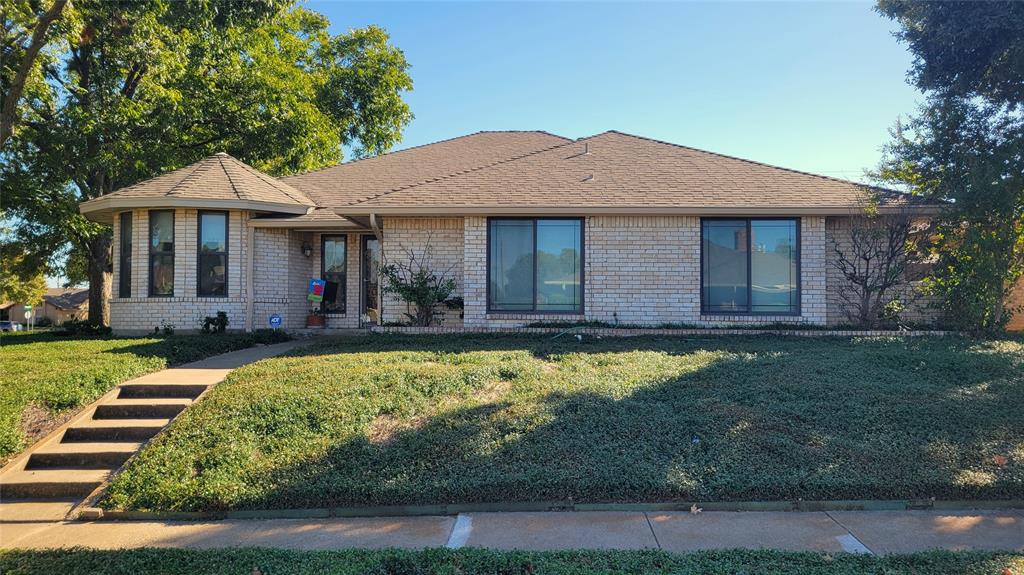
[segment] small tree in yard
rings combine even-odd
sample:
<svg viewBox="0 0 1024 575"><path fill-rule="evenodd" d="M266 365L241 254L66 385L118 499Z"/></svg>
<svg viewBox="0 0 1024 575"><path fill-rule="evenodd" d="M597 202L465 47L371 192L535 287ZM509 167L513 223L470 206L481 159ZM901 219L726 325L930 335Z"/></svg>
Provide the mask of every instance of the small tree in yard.
<svg viewBox="0 0 1024 575"><path fill-rule="evenodd" d="M903 284L924 278L915 273L915 265L923 261L926 253L923 243L930 225L904 211L880 214L874 206L869 206L863 213L852 218L848 239L832 238L834 255L830 262L846 280L837 289L838 296L843 303L848 320L857 325L874 328L893 311L898 311L904 303L894 293Z"/></svg>
<svg viewBox="0 0 1024 575"><path fill-rule="evenodd" d="M451 277L453 265L438 273L430 268L430 242L429 237L422 252L419 256L413 251L402 247L406 257L404 261L394 262L386 262L379 271L384 279L384 291L395 295L407 303L410 309L405 314L414 326L430 326L434 320L436 305L448 300L456 289L456 281Z"/></svg>

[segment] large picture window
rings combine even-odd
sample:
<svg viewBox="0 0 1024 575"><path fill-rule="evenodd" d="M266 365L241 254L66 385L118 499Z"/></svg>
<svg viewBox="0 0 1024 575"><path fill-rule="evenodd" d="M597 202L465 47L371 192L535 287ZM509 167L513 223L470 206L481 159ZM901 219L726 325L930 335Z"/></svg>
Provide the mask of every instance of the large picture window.
<svg viewBox="0 0 1024 575"><path fill-rule="evenodd" d="M119 217L119 264L118 297L123 298L131 298L131 287L132 237L133 233L132 220L132 212L122 212Z"/></svg>
<svg viewBox="0 0 1024 575"><path fill-rule="evenodd" d="M321 240L321 277L326 283L322 305L324 313L346 314L346 279L347 257L347 235L322 235Z"/></svg>
<svg viewBox="0 0 1024 575"><path fill-rule="evenodd" d="M226 212L210 212L200 211L198 215L198 253L197 296L222 297L227 296L228 236L228 216Z"/></svg>
<svg viewBox="0 0 1024 575"><path fill-rule="evenodd" d="M702 313L790 315L799 314L799 225L796 219L704 219L702 223Z"/></svg>
<svg viewBox="0 0 1024 575"><path fill-rule="evenodd" d="M149 295L153 297L170 297L174 295L174 212L171 210L149 211Z"/></svg>
<svg viewBox="0 0 1024 575"><path fill-rule="evenodd" d="M583 313L583 276L582 272L583 252L582 219L489 219L488 224L488 310L499 312Z"/></svg>

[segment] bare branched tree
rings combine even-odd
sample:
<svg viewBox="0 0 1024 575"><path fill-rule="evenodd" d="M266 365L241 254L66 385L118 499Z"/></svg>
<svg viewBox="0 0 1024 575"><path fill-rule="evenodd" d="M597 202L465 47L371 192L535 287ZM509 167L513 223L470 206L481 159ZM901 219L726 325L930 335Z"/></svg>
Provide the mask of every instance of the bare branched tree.
<svg viewBox="0 0 1024 575"><path fill-rule="evenodd" d="M384 261L380 272L385 281L383 288L385 292L394 294L407 303L406 316L414 326L431 326L435 318L437 305L449 299L456 289L456 282L454 276L455 263L440 271L432 269L431 244L431 237L429 234L422 250L419 254L399 243L399 247L405 256L401 261Z"/></svg>
<svg viewBox="0 0 1024 575"><path fill-rule="evenodd" d="M872 207L850 217L849 230L839 230L846 236L830 238L835 256L829 261L846 280L835 291L842 302L848 320L857 325L875 328L884 318L886 305L897 295L916 300L919 294L907 292L900 287L924 278L923 266L915 265L925 262L927 251L925 244L928 240L931 223L907 210L880 213Z"/></svg>

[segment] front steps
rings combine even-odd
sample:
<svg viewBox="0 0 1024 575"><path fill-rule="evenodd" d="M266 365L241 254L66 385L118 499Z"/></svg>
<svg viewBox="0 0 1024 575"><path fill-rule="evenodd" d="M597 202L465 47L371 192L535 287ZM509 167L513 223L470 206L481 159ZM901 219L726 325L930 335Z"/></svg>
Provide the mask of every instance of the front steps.
<svg viewBox="0 0 1024 575"><path fill-rule="evenodd" d="M114 470L121 466L150 439L163 429L209 387L204 384L159 383L126 383L73 420L63 431L45 440L20 461L8 466L0 476L0 500L22 499L45 500L86 497L103 484Z"/></svg>

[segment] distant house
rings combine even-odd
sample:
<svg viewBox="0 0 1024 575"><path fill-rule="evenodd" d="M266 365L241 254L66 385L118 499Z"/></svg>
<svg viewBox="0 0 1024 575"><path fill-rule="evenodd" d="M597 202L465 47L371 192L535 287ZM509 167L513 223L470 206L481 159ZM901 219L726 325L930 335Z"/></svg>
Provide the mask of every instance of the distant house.
<svg viewBox="0 0 1024 575"><path fill-rule="evenodd" d="M113 295L110 308L112 328L119 332L147 332L164 323L195 330L204 317L226 311L232 329L305 327L310 307L306 296L311 277L327 280L322 310L328 327L351 328L405 320L406 305L383 293L378 271L382 262L404 261L412 254L455 279L463 311L445 314L444 325L471 328L504 328L548 321L597 321L652 325L675 323L720 326L777 323L831 326L845 321L844 305L836 290L845 279L835 270L833 243L847 236L850 217L861 213L868 191L863 185L613 131L575 140L539 131L477 133L283 178L268 176L224 153L81 204L87 218L113 225ZM909 210L925 215L938 212L938 203L874 187L880 211ZM921 307L912 311L915 321L929 321L937 310Z"/></svg>
<svg viewBox="0 0 1024 575"><path fill-rule="evenodd" d="M61 325L71 319L85 320L88 315L88 288L48 288L46 293L43 297L42 313L36 317L45 317L54 325Z"/></svg>

